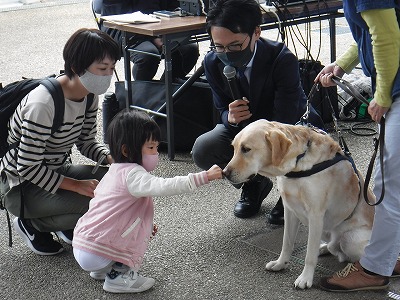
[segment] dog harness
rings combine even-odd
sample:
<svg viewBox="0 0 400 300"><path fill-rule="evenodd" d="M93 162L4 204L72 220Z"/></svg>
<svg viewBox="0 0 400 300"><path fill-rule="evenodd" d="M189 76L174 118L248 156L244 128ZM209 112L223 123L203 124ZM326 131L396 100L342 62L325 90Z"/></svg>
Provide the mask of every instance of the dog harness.
<svg viewBox="0 0 400 300"><path fill-rule="evenodd" d="M291 172L290 172L283 176L290 178L300 178L310 176L326 169L343 160L348 160L352 165L353 169L356 174L358 178L359 188L359 194L358 199L360 199L361 189L361 181L354 162L353 158L349 155L346 154L344 155L340 153L336 153L336 155L331 159L314 165L311 169L303 171ZM349 216L344 220L346 220L350 219L353 216L354 212L360 201L358 201L356 206ZM302 153L297 157L297 161L304 157L305 153Z"/></svg>
<svg viewBox="0 0 400 300"><path fill-rule="evenodd" d="M351 163L354 170L358 177L358 173L356 170L355 164L352 158L348 156L340 154L341 153L336 153L336 154L332 159L313 165L311 169L302 171L296 171L290 172L284 175L285 177L292 178L300 178L310 176L326 169L343 160L347 160ZM301 153L297 158L297 162L298 161L303 157L304 157L305 153Z"/></svg>

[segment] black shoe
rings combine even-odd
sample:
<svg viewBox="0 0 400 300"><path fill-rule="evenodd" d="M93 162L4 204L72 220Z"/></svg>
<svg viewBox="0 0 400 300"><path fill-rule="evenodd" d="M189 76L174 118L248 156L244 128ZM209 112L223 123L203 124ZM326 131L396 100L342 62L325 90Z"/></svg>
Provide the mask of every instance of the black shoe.
<svg viewBox="0 0 400 300"><path fill-rule="evenodd" d="M267 218L269 223L275 225L283 225L284 223L284 209L282 201L282 198L280 197L275 206L268 215L268 217Z"/></svg>
<svg viewBox="0 0 400 300"><path fill-rule="evenodd" d="M263 201L272 189L273 185L272 181L269 178L258 176L257 177L246 183L243 186L240 200L236 204L234 210L234 216L241 218L248 218L253 216L258 213L259 210Z"/></svg>
<svg viewBox="0 0 400 300"><path fill-rule="evenodd" d="M72 245L73 235L73 229L70 230L58 231L54 233L66 243L70 245Z"/></svg>
<svg viewBox="0 0 400 300"><path fill-rule="evenodd" d="M41 232L37 230L26 221L28 220L21 219L16 217L13 221L14 227L17 232L23 239L30 249L35 253L41 255L54 255L62 252L63 248L61 244L54 240L52 234L48 232Z"/></svg>

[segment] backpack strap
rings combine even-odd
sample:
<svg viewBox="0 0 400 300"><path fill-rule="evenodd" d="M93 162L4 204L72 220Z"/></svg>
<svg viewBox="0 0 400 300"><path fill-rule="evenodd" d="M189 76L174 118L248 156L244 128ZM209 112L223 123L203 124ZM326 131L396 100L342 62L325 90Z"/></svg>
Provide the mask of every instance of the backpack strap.
<svg viewBox="0 0 400 300"><path fill-rule="evenodd" d="M62 124L64 115L65 108L65 104L63 91L60 83L54 78L46 78L41 81L41 84L45 86L47 88L51 95L54 102L55 110L55 111L52 128L51 133L55 132L59 129Z"/></svg>

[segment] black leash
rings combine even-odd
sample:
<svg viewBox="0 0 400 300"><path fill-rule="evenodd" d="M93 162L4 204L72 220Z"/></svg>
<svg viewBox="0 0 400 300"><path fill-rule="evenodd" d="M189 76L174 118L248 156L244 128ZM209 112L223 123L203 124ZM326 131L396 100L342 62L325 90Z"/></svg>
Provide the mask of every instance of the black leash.
<svg viewBox="0 0 400 300"><path fill-rule="evenodd" d="M384 168L383 161L384 140L385 130L385 119L383 116L380 121L380 131L379 138L374 137L374 151L369 164L365 180L364 189L364 199L368 205L373 206L380 204L383 200L385 192ZM382 185L381 194L379 199L376 203L372 203L368 197L368 189L371 178L375 160L377 155L378 147L380 154L380 168L382 179ZM343 79L334 75L331 80L334 82L347 93L362 103L369 105L369 103L350 83Z"/></svg>

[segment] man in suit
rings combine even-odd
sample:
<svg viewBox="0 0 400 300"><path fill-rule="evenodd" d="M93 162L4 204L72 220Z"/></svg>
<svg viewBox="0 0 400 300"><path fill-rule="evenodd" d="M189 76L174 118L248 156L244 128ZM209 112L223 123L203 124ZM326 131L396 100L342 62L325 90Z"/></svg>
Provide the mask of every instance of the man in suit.
<svg viewBox="0 0 400 300"><path fill-rule="evenodd" d="M162 41L160 37L154 37L139 35L135 35L131 40L134 49L141 52L131 52L131 61L133 62L132 73L134 80L152 80L156 73L160 62L160 58L156 56L162 53ZM101 12L101 16L131 13L138 11L148 14L158 10L175 10L179 5L178 1L162 0L95 0L102 1ZM181 44L176 46L172 52L172 74L173 80L184 79L196 64L199 54L198 44ZM118 30L105 27L101 24L101 30L111 35L121 46L122 42L122 33ZM150 55L146 53L155 54Z"/></svg>
<svg viewBox="0 0 400 300"><path fill-rule="evenodd" d="M213 130L202 135L197 139L193 147L193 160L201 169L207 169L215 163L224 168L234 154L231 142L236 134L247 124L259 119L264 119L291 124L298 122L306 110L307 99L302 88L299 75L298 59L284 44L260 38L261 32L262 15L258 3L254 0L217 0L215 4L209 11L207 17L207 31L211 38L213 45L204 60L205 74L213 92L213 101L221 116L222 124L218 124ZM251 217L258 213L262 202L271 190L273 185L270 179L259 175L242 186L241 198L234 207L234 215L241 218ZM242 98L234 99L222 70L228 65L232 66L236 69L238 76L237 81ZM283 207L281 197L268 216L268 221L272 224L283 224ZM315 126L323 128L323 121L312 107L308 121Z"/></svg>

